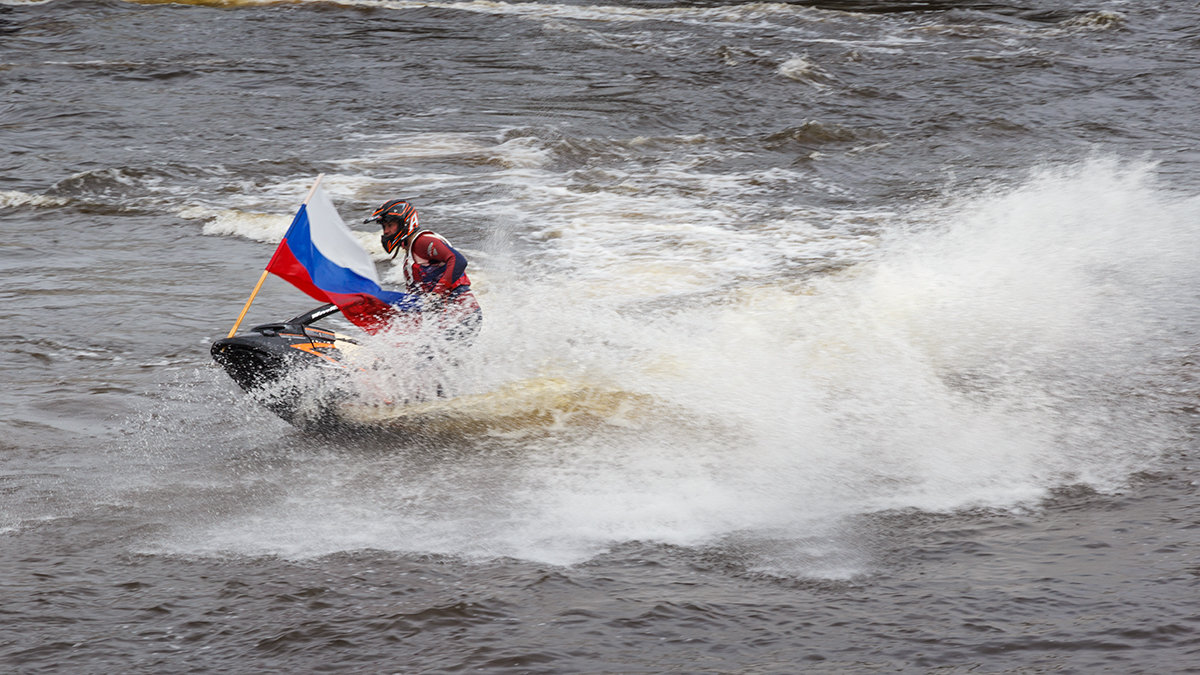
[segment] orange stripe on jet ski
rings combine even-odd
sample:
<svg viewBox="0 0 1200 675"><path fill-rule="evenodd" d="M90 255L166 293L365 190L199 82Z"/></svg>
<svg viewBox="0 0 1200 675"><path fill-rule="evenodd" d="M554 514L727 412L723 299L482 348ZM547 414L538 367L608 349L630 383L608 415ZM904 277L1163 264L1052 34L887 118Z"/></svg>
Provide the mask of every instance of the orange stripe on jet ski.
<svg viewBox="0 0 1200 675"><path fill-rule="evenodd" d="M334 343L324 343L314 342L312 343L296 344L290 345L290 347L303 351L324 359L341 367L346 367L338 361L316 350L320 348L334 348Z"/></svg>

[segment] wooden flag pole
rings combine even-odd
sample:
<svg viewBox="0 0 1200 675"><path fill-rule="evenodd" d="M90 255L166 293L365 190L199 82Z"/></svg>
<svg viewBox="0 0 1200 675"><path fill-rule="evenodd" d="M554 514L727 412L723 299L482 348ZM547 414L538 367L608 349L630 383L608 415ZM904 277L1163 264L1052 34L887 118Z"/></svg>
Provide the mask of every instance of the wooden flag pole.
<svg viewBox="0 0 1200 675"><path fill-rule="evenodd" d="M231 329L227 337L233 337L248 311L257 294L260 290L269 273L270 263L269 261L266 270L265 268L235 323ZM310 191L301 204L305 206L314 194L322 179L324 174L323 173L318 175ZM277 254L279 249L277 246L276 252ZM274 254L271 259L274 260Z"/></svg>
<svg viewBox="0 0 1200 675"><path fill-rule="evenodd" d="M249 298L245 304L239 316L230 331L227 337L233 337L249 309L255 297L261 288L266 279L269 274L268 270L264 270L261 275Z"/></svg>

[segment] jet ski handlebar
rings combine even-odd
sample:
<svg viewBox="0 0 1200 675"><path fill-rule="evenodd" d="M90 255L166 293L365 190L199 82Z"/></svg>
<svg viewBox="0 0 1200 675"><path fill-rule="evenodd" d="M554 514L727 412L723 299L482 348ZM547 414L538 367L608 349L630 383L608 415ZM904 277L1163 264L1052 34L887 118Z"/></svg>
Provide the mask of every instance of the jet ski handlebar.
<svg viewBox="0 0 1200 675"><path fill-rule="evenodd" d="M325 304L293 318L285 322L289 325L298 325L305 326L327 317L340 311L336 305L332 304Z"/></svg>

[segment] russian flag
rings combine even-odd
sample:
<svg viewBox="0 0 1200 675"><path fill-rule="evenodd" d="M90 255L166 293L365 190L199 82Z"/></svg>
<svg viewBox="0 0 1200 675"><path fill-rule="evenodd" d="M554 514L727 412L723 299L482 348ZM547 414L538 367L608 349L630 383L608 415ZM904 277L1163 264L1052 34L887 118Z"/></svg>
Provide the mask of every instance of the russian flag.
<svg viewBox="0 0 1200 675"><path fill-rule="evenodd" d="M416 311L420 303L410 294L382 290L374 264L369 255L360 245L337 212L331 200L321 188L318 181L308 199L302 204L279 246L266 267L266 271L279 276L316 300L335 304L349 320L369 333L374 333L385 327L398 311Z"/></svg>

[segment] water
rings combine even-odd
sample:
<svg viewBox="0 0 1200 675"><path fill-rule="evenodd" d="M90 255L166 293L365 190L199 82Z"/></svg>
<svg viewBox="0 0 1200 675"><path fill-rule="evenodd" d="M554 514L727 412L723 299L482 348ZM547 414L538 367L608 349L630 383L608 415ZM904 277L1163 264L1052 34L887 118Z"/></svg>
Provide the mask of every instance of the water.
<svg viewBox="0 0 1200 675"><path fill-rule="evenodd" d="M9 671L734 672L1195 672L1199 668L1195 459L1200 184L1194 118L1198 10L1175 3L923 3L243 2L0 2L0 294L9 320L0 403L1 661ZM306 435L253 404L207 358L211 341L225 334L317 173L348 223L389 197L410 197L428 223L466 252L487 325L448 383L458 398L389 419L393 432L340 437ZM255 301L245 326L292 317L314 304L274 278ZM419 376L403 352L368 341L392 365L365 387L397 387ZM359 232L388 284L403 277L366 229Z"/></svg>

